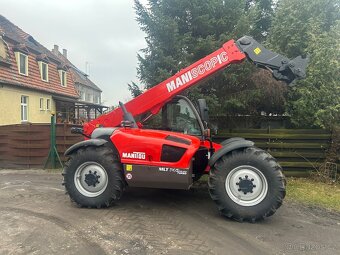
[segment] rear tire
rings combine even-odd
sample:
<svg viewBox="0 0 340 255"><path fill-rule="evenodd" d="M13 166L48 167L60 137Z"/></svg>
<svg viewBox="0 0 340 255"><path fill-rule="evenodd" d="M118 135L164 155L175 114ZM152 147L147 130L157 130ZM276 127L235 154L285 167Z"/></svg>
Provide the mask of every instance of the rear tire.
<svg viewBox="0 0 340 255"><path fill-rule="evenodd" d="M285 179L282 173L282 169L275 159L271 155L264 151L254 147L250 147L243 150L234 151L220 158L211 169L208 182L209 192L212 198L216 203L221 213L228 218L234 219L238 221L247 221L254 222L273 215L281 205L285 196Z"/></svg>
<svg viewBox="0 0 340 255"><path fill-rule="evenodd" d="M121 197L125 184L122 166L118 159L118 156L111 150L113 149L103 146L98 147L91 147L81 148L69 156L69 159L65 165L63 173L65 189L73 202L82 207L97 208L106 207L110 206L113 202Z"/></svg>

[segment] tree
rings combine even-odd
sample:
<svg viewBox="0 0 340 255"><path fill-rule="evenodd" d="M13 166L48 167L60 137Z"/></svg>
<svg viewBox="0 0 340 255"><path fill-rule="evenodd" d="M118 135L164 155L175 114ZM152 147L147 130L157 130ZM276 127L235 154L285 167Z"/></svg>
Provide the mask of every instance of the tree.
<svg viewBox="0 0 340 255"><path fill-rule="evenodd" d="M268 41L272 48L276 48L276 50L291 57L299 55L304 55L309 54L311 58L307 74L307 78L298 82L293 90L290 90L288 99L287 110L294 124L299 127L309 127L313 126L326 127L330 127L336 123L340 124L340 58L340 12L339 8L340 4L339 0L316 0L312 1L304 0L281 0L279 4L276 14L272 24Z"/></svg>
<svg viewBox="0 0 340 255"><path fill-rule="evenodd" d="M217 49L225 42L233 38L237 39L246 34L254 35L260 40L264 40L267 36L271 21L274 5L272 0L251 1L247 0L164 0L149 0L149 5L144 6L137 0L135 0L135 7L137 18L141 28L147 35L146 40L147 46L138 56L139 64L137 70L139 78L146 88L150 88L173 75L180 70ZM228 70L213 77L202 86L193 88L186 92L191 99L196 99L204 96L210 104L210 109L215 113L259 113L257 105L265 93L260 89L256 79L252 79L255 67L248 65L231 66ZM272 111L263 105L266 111Z"/></svg>
<svg viewBox="0 0 340 255"><path fill-rule="evenodd" d="M136 97L143 93L142 89L134 82L131 82L131 84L128 84L128 89L133 97Z"/></svg>

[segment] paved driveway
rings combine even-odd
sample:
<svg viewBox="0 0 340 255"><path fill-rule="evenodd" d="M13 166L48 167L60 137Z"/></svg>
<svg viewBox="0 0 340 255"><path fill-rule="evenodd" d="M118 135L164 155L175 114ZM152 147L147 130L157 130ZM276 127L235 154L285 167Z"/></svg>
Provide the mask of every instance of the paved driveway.
<svg viewBox="0 0 340 255"><path fill-rule="evenodd" d="M306 254L339 254L340 246L340 215L287 202L279 210L275 215L260 223L238 223L221 217L204 186L196 187L189 191L145 189L128 189L117 205L107 209L87 209L77 208L64 193L60 174L52 174L41 171L13 171L1 170L0 175L0 254L165 254Z"/></svg>

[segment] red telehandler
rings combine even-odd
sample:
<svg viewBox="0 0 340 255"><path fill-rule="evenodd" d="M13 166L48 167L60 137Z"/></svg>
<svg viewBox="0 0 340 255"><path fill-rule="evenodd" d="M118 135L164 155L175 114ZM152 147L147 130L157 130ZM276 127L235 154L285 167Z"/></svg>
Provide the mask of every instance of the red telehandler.
<svg viewBox="0 0 340 255"><path fill-rule="evenodd" d="M244 220L253 222L272 215L280 206L285 196L285 180L280 166L270 154L254 146L254 142L239 138L231 138L219 144L212 142L208 125L208 109L204 99L198 100L197 110L186 97L179 95L185 90L203 81L210 76L232 64L240 62L246 58L259 67L269 69L275 79L290 83L305 76L307 61L300 56L292 60L266 49L251 37L245 36L236 41L230 40L219 49L186 68L125 104L120 102L120 107L87 123L81 128L73 128L71 132L85 135L85 140L70 147L64 154L69 157L63 172L65 188L72 200L80 206L101 208L107 207L120 198L126 186L174 189L188 189L204 174L209 174L208 186L211 197L216 203L222 215L240 221Z"/></svg>

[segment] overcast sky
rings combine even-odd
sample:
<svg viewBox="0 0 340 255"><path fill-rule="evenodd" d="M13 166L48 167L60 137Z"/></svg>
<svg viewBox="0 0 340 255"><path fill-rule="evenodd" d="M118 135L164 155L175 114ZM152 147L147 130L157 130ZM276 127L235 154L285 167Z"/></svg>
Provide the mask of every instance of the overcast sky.
<svg viewBox="0 0 340 255"><path fill-rule="evenodd" d="M81 70L85 71L86 62L90 63L90 79L94 82L103 90L102 97L105 105L116 105L120 99L125 101L131 98L126 84L132 81L139 82L136 76L137 58L137 52L146 46L145 35L139 28L133 8L133 0L14 0L0 0L0 13L23 30L31 35L39 42L47 48L51 50L54 44L58 45L61 52L63 48L68 49L68 59ZM142 3L148 2L143 0Z"/></svg>

